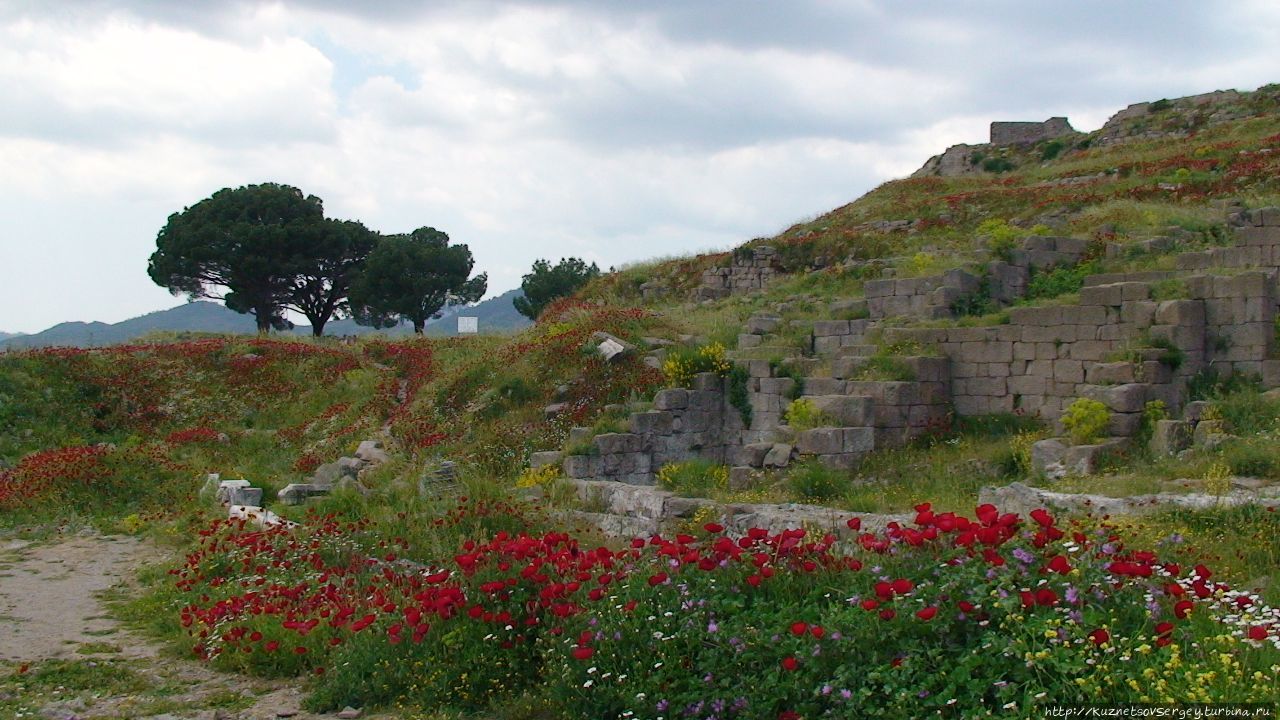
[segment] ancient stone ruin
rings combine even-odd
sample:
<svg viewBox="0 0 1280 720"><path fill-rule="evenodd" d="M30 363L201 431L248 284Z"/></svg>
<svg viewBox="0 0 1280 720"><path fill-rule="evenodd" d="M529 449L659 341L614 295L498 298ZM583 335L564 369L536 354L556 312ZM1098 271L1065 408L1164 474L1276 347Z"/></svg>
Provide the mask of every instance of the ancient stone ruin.
<svg viewBox="0 0 1280 720"><path fill-rule="evenodd" d="M812 457L833 467L853 467L866 452L901 444L947 422L951 414L1030 413L1053 423L1076 398L1092 398L1107 407L1110 439L1095 446L1038 446L1038 465L1087 472L1101 454L1124 443L1138 431L1147 403L1159 400L1172 418L1159 423L1152 442L1173 453L1214 429L1199 420L1202 409L1186 401L1186 381L1200 371L1257 376L1266 388L1280 387L1280 360L1275 356L1280 272L1280 208L1228 208L1234 243L1179 252L1190 240L1183 230L1124 246L1064 237L1029 236L1007 257L929 277L872 279L864 284L865 298L839 298L831 305L863 318L811 321L810 352L772 361L754 358L787 350L778 340L782 317L765 313L751 318L740 335L736 362L744 371L749 417L730 401L729 380L710 373L698 376L691 387L659 391L651 408L631 414L629 431L589 437L587 428L573 431L583 454L539 453L535 464L562 463L565 475L578 480L650 485L663 465L697 457L731 465L731 484L765 468L782 468L798 457ZM1091 251L1113 255L1134 252L1169 255L1174 270L1088 276L1075 302L1008 308L1006 324L975 327L903 327L899 317L948 319L965 298L980 294L1000 306L1023 298L1032 272L1077 264ZM826 426L798 430L787 425L784 411L795 398L807 399L822 413Z"/></svg>
<svg viewBox="0 0 1280 720"><path fill-rule="evenodd" d="M1077 133L1065 117L1053 117L1041 122L1007 121L995 121L990 124L990 144L996 146L1031 144Z"/></svg>

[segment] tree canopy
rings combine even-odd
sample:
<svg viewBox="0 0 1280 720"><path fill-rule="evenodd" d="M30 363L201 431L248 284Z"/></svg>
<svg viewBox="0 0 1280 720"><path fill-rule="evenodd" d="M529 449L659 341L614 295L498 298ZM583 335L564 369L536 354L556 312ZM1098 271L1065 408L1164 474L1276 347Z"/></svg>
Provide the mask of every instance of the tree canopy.
<svg viewBox="0 0 1280 720"><path fill-rule="evenodd" d="M326 219L309 233L306 252L293 258L290 265L292 285L284 301L284 307L295 310L308 318L315 336L322 335L325 324L334 315L347 308L348 293L364 264L379 242L379 235L358 222Z"/></svg>
<svg viewBox="0 0 1280 720"><path fill-rule="evenodd" d="M522 279L523 296L514 299L513 303L517 311L531 320L536 320L546 306L555 299L570 295L590 280L599 275L599 270L595 263L588 266L584 261L578 258L561 258L559 263L553 267L547 260L539 259L533 264L531 273L524 275Z"/></svg>
<svg viewBox="0 0 1280 720"><path fill-rule="evenodd" d="M295 264L309 253L308 245L323 223L323 201L291 186L269 183L219 191L179 213L172 214L157 236L157 249L150 258L148 272L153 281L176 294L223 299L229 309L254 315L260 333L288 325L282 311L294 286Z"/></svg>
<svg viewBox="0 0 1280 720"><path fill-rule="evenodd" d="M353 316L365 324L385 325L387 319L398 316L412 323L416 334L421 334L427 320L435 316L445 306L479 301L487 289L487 274L483 273L469 278L473 267L473 256L466 244L450 245L448 234L430 227L422 227L411 233L385 236L367 259L364 270L350 288L350 302Z"/></svg>

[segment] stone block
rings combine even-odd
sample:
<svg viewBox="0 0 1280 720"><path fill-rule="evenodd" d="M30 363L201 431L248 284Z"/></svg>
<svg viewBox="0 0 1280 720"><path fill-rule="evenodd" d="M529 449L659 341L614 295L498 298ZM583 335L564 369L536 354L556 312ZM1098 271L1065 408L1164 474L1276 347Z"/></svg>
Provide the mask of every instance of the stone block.
<svg viewBox="0 0 1280 720"><path fill-rule="evenodd" d="M723 379L717 373L710 372L696 374L693 379L693 390L698 391L720 391L723 386Z"/></svg>
<svg viewBox="0 0 1280 720"><path fill-rule="evenodd" d="M869 280L864 283L864 294L867 299L888 297L894 295L894 285L895 281L892 279L882 279L880 280Z"/></svg>
<svg viewBox="0 0 1280 720"><path fill-rule="evenodd" d="M1080 305L1120 306L1124 299L1124 283L1117 284L1083 287L1080 292Z"/></svg>
<svg viewBox="0 0 1280 720"><path fill-rule="evenodd" d="M763 466L766 457L768 453L773 447L773 443L751 443L743 447L747 454L746 463L751 467L758 468Z"/></svg>
<svg viewBox="0 0 1280 720"><path fill-rule="evenodd" d="M1164 419L1156 422L1149 444L1149 449L1154 456L1162 456L1173 455L1191 446L1192 438L1192 427L1190 422Z"/></svg>
<svg viewBox="0 0 1280 720"><path fill-rule="evenodd" d="M785 468L790 462L795 449L792 445L784 443L775 443L766 455L763 461L763 467L773 469Z"/></svg>
<svg viewBox="0 0 1280 720"><path fill-rule="evenodd" d="M731 491L741 491L749 489L755 482L759 474L754 467L736 466L729 469L728 486Z"/></svg>
<svg viewBox="0 0 1280 720"><path fill-rule="evenodd" d="M776 332L781 325L781 317L770 315L754 315L748 319L745 327L747 334L762 335Z"/></svg>
<svg viewBox="0 0 1280 720"><path fill-rule="evenodd" d="M783 396L788 396L795 390L795 380L788 377L782 377L778 378L762 378L759 380L760 392L762 393Z"/></svg>
<svg viewBox="0 0 1280 720"><path fill-rule="evenodd" d="M819 337L842 336L851 334L850 324L848 320L820 320L813 323L813 334L815 338Z"/></svg>
<svg viewBox="0 0 1280 720"><path fill-rule="evenodd" d="M1089 340L1079 340L1070 345L1070 358L1075 360L1088 361L1100 361L1112 350L1111 343L1105 341Z"/></svg>
<svg viewBox="0 0 1280 720"><path fill-rule="evenodd" d="M298 505L304 503L308 497L312 495L323 494L321 490L312 485L304 483L292 483L287 485L277 493L277 497L280 502L286 505Z"/></svg>
<svg viewBox="0 0 1280 720"><path fill-rule="evenodd" d="M820 455L844 452L843 432L842 428L829 427L812 429L797 433L796 448L802 453Z"/></svg>
<svg viewBox="0 0 1280 720"><path fill-rule="evenodd" d="M631 433L607 433L596 436L593 440L593 445L600 455L640 452L642 446L642 439L638 435Z"/></svg>
<svg viewBox="0 0 1280 720"><path fill-rule="evenodd" d="M557 465L563 462L564 455L561 451L544 451L542 452L535 452L530 455L529 463L531 468L536 469L551 465Z"/></svg>
<svg viewBox="0 0 1280 720"><path fill-rule="evenodd" d="M632 433L640 435L670 435L673 430L673 416L671 412L663 411L651 411L653 412L633 413L630 417L630 428Z"/></svg>
<svg viewBox="0 0 1280 720"><path fill-rule="evenodd" d="M356 457L370 463L377 463L386 462L389 458L388 454L382 449L382 442L375 440L366 440L360 442L355 453Z"/></svg>
<svg viewBox="0 0 1280 720"><path fill-rule="evenodd" d="M598 465L597 458L587 455L570 455L565 457L563 463L563 467L565 475L571 478L590 478L596 476L596 470Z"/></svg>
<svg viewBox="0 0 1280 720"><path fill-rule="evenodd" d="M1166 300L1157 305L1154 317L1154 323L1158 324L1169 325L1199 326L1204 324L1206 319L1205 304L1202 300Z"/></svg>
<svg viewBox="0 0 1280 720"><path fill-rule="evenodd" d="M1046 379L1041 376L1023 374L1023 375L1011 377L1006 380L1008 393L1024 396L1029 395L1043 395L1046 389Z"/></svg>
<svg viewBox="0 0 1280 720"><path fill-rule="evenodd" d="M1081 396L1101 402L1114 412L1121 413L1139 413L1143 410L1147 397L1147 385L1140 383L1130 383L1126 384L1101 386L1097 385L1084 385L1079 388Z"/></svg>
<svg viewBox="0 0 1280 720"><path fill-rule="evenodd" d="M229 497L229 504L246 506L261 507L263 498L263 489L254 487L236 487L230 488Z"/></svg>
<svg viewBox="0 0 1280 720"><path fill-rule="evenodd" d="M845 394L846 390L846 381L842 379L832 378L810 377L805 379L803 394L806 396Z"/></svg>
<svg viewBox="0 0 1280 720"><path fill-rule="evenodd" d="M763 336L754 334L739 334L737 340L737 349L749 349L759 347L763 344Z"/></svg>
<svg viewBox="0 0 1280 720"><path fill-rule="evenodd" d="M1066 359L1060 359L1053 362L1053 377L1056 382L1077 383L1084 382L1083 362L1078 360Z"/></svg>
<svg viewBox="0 0 1280 720"><path fill-rule="evenodd" d="M688 391L681 388L675 388L661 390L655 394L654 403L654 409L663 411L678 410L687 407L688 399Z"/></svg>
<svg viewBox="0 0 1280 720"><path fill-rule="evenodd" d="M872 451L875 446L875 432L873 428L867 427L860 427L856 428L843 428L841 432L843 453L865 454Z"/></svg>
<svg viewBox="0 0 1280 720"><path fill-rule="evenodd" d="M1138 366L1129 362L1098 362L1085 365L1085 382L1094 385L1114 385L1137 382Z"/></svg>
<svg viewBox="0 0 1280 720"><path fill-rule="evenodd" d="M874 404L871 398L863 396L839 395L829 395L827 396L813 396L810 400L818 410L834 419L843 427L861 427L870 423L874 415Z"/></svg>
<svg viewBox="0 0 1280 720"><path fill-rule="evenodd" d="M1142 413L1112 413L1109 419L1107 433L1111 437L1131 437L1137 433L1142 423Z"/></svg>

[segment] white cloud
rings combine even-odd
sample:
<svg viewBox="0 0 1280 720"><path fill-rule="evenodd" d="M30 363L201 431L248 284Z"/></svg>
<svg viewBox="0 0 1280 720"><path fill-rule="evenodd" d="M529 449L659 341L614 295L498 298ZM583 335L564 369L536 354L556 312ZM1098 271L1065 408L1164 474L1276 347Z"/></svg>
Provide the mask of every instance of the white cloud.
<svg viewBox="0 0 1280 720"><path fill-rule="evenodd" d="M118 320L174 302L144 276L146 260L166 216L224 187L268 181L290 183L325 199L327 212L392 233L432 224L471 247L495 294L515 286L534 259L576 255L607 265L725 247L849 201L884 180L909 173L953 143L984 141L989 121L1068 115L1079 129L1092 129L1125 103L1275 80L1278 14L1271 3L1212 8L1182 0L1150 7L1093 0L1051 9L1015 0L975 7L950 3L598 3L573 0L469 3L241 2L195 6L151 0L62 0L54 12L43 2L0 7L0 331L34 331L64 319ZM91 300L67 288L93 288Z"/></svg>

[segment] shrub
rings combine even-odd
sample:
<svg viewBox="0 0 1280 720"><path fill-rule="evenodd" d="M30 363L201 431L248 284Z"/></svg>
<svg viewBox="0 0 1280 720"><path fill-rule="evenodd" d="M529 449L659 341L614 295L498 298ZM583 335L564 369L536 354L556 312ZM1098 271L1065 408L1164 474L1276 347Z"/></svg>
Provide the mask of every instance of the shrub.
<svg viewBox="0 0 1280 720"><path fill-rule="evenodd" d="M708 460L697 458L686 461L667 464L658 471L656 479L658 485L664 489L683 495L705 497L713 490L728 489L728 467Z"/></svg>
<svg viewBox="0 0 1280 720"><path fill-rule="evenodd" d="M1106 406L1099 401L1087 398L1076 398L1062 415L1061 420L1073 443L1078 444L1088 444L1101 438L1106 431L1110 420L1110 414Z"/></svg>
<svg viewBox="0 0 1280 720"><path fill-rule="evenodd" d="M1058 266L1048 270L1038 270L1033 272L1028 283L1026 296L1028 300L1057 297L1061 295L1080 292L1086 277L1099 271L1098 261L1089 260L1070 266Z"/></svg>
<svg viewBox="0 0 1280 720"><path fill-rule="evenodd" d="M989 276L984 275L980 281L978 287L972 292L966 293L955 300L951 305L951 310L953 314L960 317L971 316L982 316L998 311L1000 306L991 296L990 280Z"/></svg>
<svg viewBox="0 0 1280 720"><path fill-rule="evenodd" d="M1277 459L1271 451L1267 448L1251 442L1232 442L1223 448L1223 460L1229 468L1232 475L1266 478L1275 478L1279 469Z"/></svg>
<svg viewBox="0 0 1280 720"><path fill-rule="evenodd" d="M748 370L741 366L734 366L728 376L728 397L730 404L738 410L744 427L750 427L753 419L753 409L749 401L748 384L750 378Z"/></svg>
<svg viewBox="0 0 1280 720"><path fill-rule="evenodd" d="M887 355L878 354L869 358L865 364L858 373L857 378L861 380L912 381L916 379L913 369L900 358Z"/></svg>
<svg viewBox="0 0 1280 720"><path fill-rule="evenodd" d="M1015 166L1012 161L1007 158L1001 157L987 158L982 163L982 167L984 171L997 174L1013 170Z"/></svg>
<svg viewBox="0 0 1280 720"><path fill-rule="evenodd" d="M1217 400L1227 396L1239 393L1257 393L1261 391L1261 382L1257 376L1244 373L1234 373L1228 376L1221 376L1215 368L1207 367L1192 375L1187 381L1188 401L1198 401Z"/></svg>
<svg viewBox="0 0 1280 720"><path fill-rule="evenodd" d="M827 467L817 460L810 460L793 467L787 475L787 485L796 498L807 501L826 501L839 497L847 492L850 486L848 473Z"/></svg>
<svg viewBox="0 0 1280 720"><path fill-rule="evenodd" d="M1275 429L1280 418L1280 403L1268 399L1253 390L1241 390L1220 397L1214 401L1214 408L1224 422L1228 431L1238 435L1255 435Z"/></svg>
<svg viewBox="0 0 1280 720"><path fill-rule="evenodd" d="M517 488L529 488L539 486L545 486L549 485L559 478L561 474L561 468L553 463L539 468L529 468L523 471L517 479L515 484Z"/></svg>
<svg viewBox="0 0 1280 720"><path fill-rule="evenodd" d="M694 375L706 372L712 372L724 377L732 370L732 364L726 357L724 344L718 343L710 344L695 348L682 347L671 350L663 365L663 372L671 386L686 387L692 382Z"/></svg>
<svg viewBox="0 0 1280 720"><path fill-rule="evenodd" d="M1041 151L1041 161L1048 161L1057 157L1066 146L1064 142L1059 138L1046 142Z"/></svg>
<svg viewBox="0 0 1280 720"><path fill-rule="evenodd" d="M791 402L784 414L784 422L798 432L821 427L830 427L835 425L836 421L827 414L818 409L812 401L804 398L800 398Z"/></svg>

